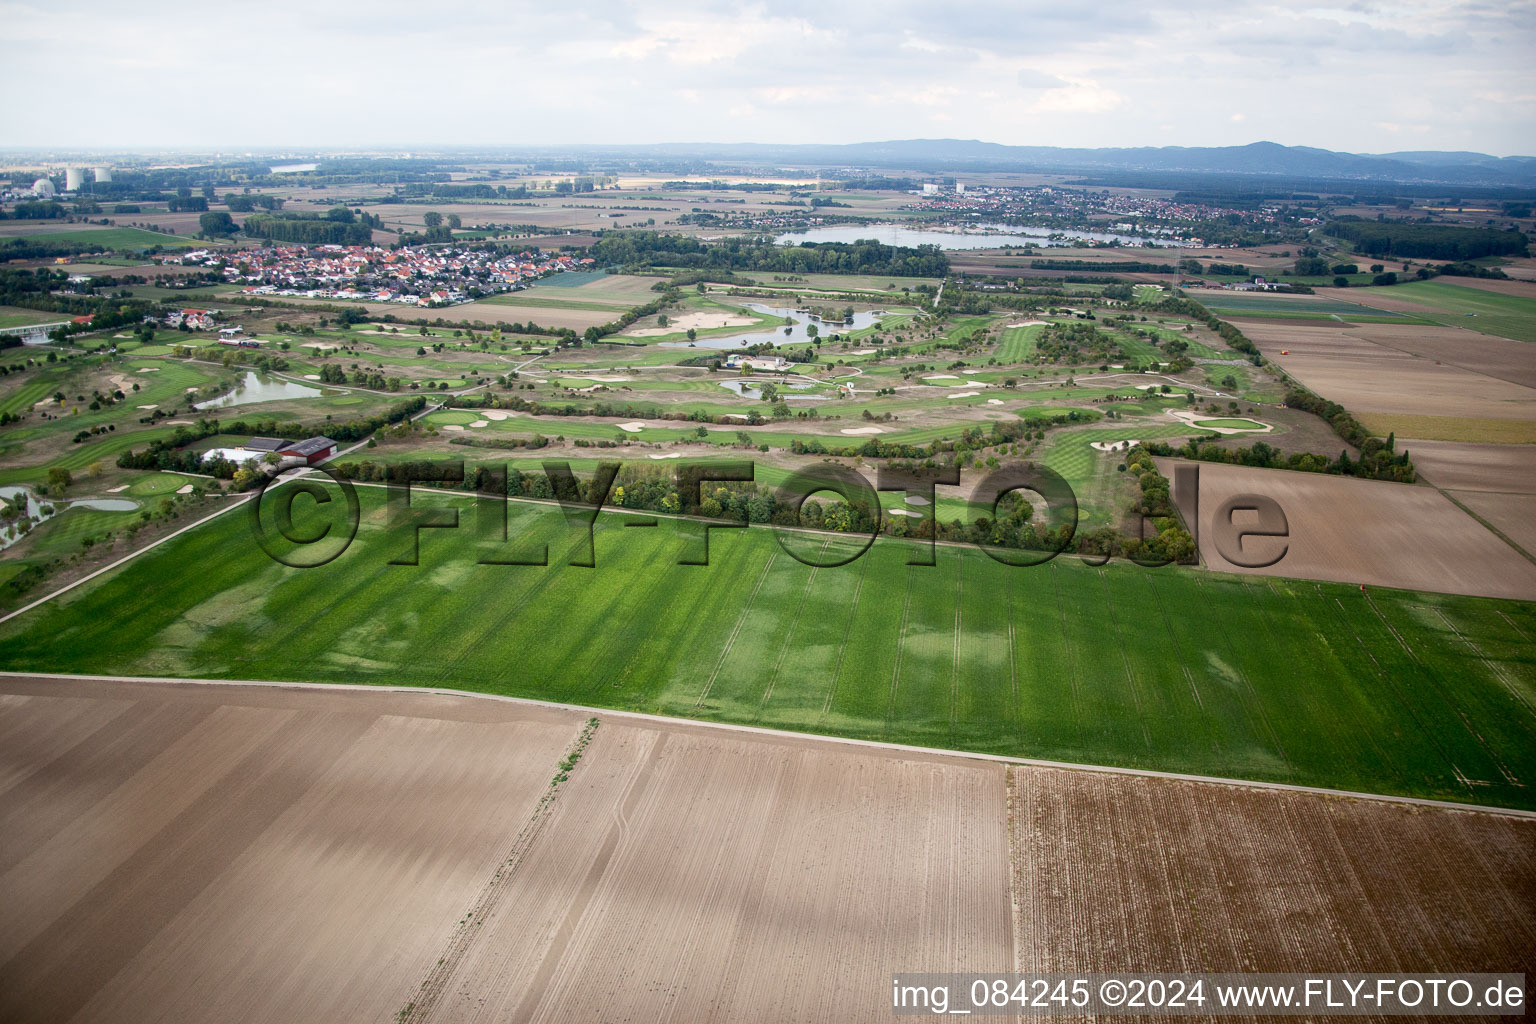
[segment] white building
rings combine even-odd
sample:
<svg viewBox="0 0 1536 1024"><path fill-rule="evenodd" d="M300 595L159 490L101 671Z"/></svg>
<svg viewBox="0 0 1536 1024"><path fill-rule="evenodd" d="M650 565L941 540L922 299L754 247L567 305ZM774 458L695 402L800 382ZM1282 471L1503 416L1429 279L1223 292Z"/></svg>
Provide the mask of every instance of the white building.
<svg viewBox="0 0 1536 1024"><path fill-rule="evenodd" d="M761 356L743 355L738 353L727 356L726 367L731 368L743 368L770 371L787 371L793 364L782 356Z"/></svg>

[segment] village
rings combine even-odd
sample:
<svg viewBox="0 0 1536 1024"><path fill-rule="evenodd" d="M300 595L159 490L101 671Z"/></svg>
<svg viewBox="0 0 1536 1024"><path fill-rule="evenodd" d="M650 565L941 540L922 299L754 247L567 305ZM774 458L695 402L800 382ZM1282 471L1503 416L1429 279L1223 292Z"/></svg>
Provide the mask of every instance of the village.
<svg viewBox="0 0 1536 1024"><path fill-rule="evenodd" d="M468 248L416 246L393 249L380 246L282 245L242 250L235 256L207 249L162 258L161 264L221 268L228 283L245 284L244 295L389 302L422 307L439 307L468 302L489 295L516 290L542 277L592 264L592 258L527 250L511 255Z"/></svg>

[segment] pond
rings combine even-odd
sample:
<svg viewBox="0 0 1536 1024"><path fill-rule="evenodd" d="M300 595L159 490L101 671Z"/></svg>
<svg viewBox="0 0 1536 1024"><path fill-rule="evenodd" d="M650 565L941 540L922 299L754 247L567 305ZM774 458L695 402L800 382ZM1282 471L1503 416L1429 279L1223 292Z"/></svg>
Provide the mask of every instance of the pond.
<svg viewBox="0 0 1536 1024"><path fill-rule="evenodd" d="M780 395L785 401L827 401L831 396L821 395L790 394L785 391L797 391L809 389L812 385L808 383L785 383L777 385ZM762 396L761 388L740 380L718 382L718 385L744 397L759 400Z"/></svg>
<svg viewBox="0 0 1536 1024"><path fill-rule="evenodd" d="M787 334L785 327L727 336L701 337L691 345L687 342L661 342L658 347L680 348L695 347L722 350L737 349L752 345L767 344L777 345L806 344L813 341L806 329L812 324L816 325L821 339L833 334L868 327L876 323L884 314L877 312L855 313L851 322L835 322L823 321L808 314L784 307L774 307L756 303L744 303L745 307L761 314L785 318L791 321Z"/></svg>
<svg viewBox="0 0 1536 1024"><path fill-rule="evenodd" d="M61 499L41 500L26 487L16 486L0 486L0 501L8 502L21 495L25 496L26 515L35 525L73 507L89 508L106 511L132 511L140 506L137 502L126 499L83 499L72 501ZM26 535L12 529L14 522L0 528L0 550L10 546ZM43 510L45 505L48 510L45 515Z"/></svg>
<svg viewBox="0 0 1536 1024"><path fill-rule="evenodd" d="M221 408L282 400L319 397L322 393L321 389L310 387L271 377L265 378L253 371L247 373L244 379L233 391L214 399L193 404L199 410Z"/></svg>
<svg viewBox="0 0 1536 1024"><path fill-rule="evenodd" d="M915 228L887 224L811 228L803 232L782 234L775 240L780 244L799 244L803 242L833 242L850 243L865 239L873 239L888 245L904 246L935 245L944 250L988 249L1017 246L1053 247L1074 245L1084 242L1103 242L1118 241L1125 246L1170 245L1169 241L1105 232L1007 225L980 222L965 229Z"/></svg>

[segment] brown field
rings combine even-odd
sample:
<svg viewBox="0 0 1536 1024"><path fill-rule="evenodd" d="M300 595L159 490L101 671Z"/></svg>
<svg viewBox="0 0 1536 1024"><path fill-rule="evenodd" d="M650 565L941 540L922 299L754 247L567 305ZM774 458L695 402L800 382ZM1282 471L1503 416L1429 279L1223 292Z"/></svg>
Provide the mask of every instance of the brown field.
<svg viewBox="0 0 1536 1024"><path fill-rule="evenodd" d="M1402 445L1410 449L1412 459L1421 476L1429 483L1444 489L1504 492L1536 495L1536 449L1498 445L1484 445L1410 439L1405 441L1400 438Z"/></svg>
<svg viewBox="0 0 1536 1024"><path fill-rule="evenodd" d="M1532 513L1536 506L1536 497L1530 494L1481 491L1448 491L1447 494L1471 510L1530 556L1536 559L1536 516Z"/></svg>
<svg viewBox="0 0 1536 1024"><path fill-rule="evenodd" d="M1517 365L1520 352L1500 346L1468 347L1466 353L1486 353L1480 360L1468 354L1460 358L1484 365L1482 372L1443 362L1371 340L1375 336L1403 347L1407 331L1422 330L1425 345L1451 344L1445 332L1468 333L1446 328L1417 328L1377 325L1386 329L1373 335L1358 328L1306 327L1290 324L1265 324L1246 322L1243 330L1269 358L1310 388L1356 413L1393 413L1485 419L1536 420L1536 389L1491 375L1493 369L1513 375L1529 373L1528 366Z"/></svg>
<svg viewBox="0 0 1536 1024"><path fill-rule="evenodd" d="M586 718L576 711L479 698L402 692L0 677L0 969L0 1020L67 1021L886 1020L892 971L1112 970L1531 970L1536 820L1299 793L1052 769L605 713L590 745L552 800L540 800Z"/></svg>
<svg viewBox="0 0 1536 1024"><path fill-rule="evenodd" d="M1451 962L1470 970L1524 970L1536 963L1536 822L1248 788L1031 768L1012 769L1014 885L1021 971L1274 972L1300 970L1432 972Z"/></svg>
<svg viewBox="0 0 1536 1024"><path fill-rule="evenodd" d="M1348 328L1350 334L1363 338L1379 346L1453 366L1529 388L1536 388L1536 356L1530 344L1454 327L1385 324L1363 324Z"/></svg>
<svg viewBox="0 0 1536 1024"><path fill-rule="evenodd" d="M1204 463L1200 467L1200 552L1203 563L1219 571L1365 584L1436 592L1525 599L1536 598L1536 567L1434 488L1328 475ZM1277 501L1287 517L1290 534L1286 554L1271 567L1251 569L1233 565L1217 551L1211 525L1217 508L1229 497L1252 492ZM1277 550L1282 541L1258 538L1248 542L1260 552ZM1171 479L1175 460L1159 459L1159 465Z"/></svg>
<svg viewBox="0 0 1536 1024"><path fill-rule="evenodd" d="M1359 421L1371 432L1379 436L1395 433L1401 437L1421 438L1439 441L1515 445L1536 444L1536 421L1522 420L1370 413L1358 415Z"/></svg>

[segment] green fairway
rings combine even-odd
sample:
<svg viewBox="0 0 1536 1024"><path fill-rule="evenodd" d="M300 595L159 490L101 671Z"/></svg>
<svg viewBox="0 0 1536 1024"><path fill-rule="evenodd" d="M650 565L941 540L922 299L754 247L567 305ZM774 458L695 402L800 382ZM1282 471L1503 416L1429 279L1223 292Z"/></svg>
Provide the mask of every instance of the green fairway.
<svg viewBox="0 0 1536 1024"><path fill-rule="evenodd" d="M1037 325L1024 327L1011 327L1004 330L995 356L999 362L1008 364L1025 362L1035 354L1036 341L1044 326Z"/></svg>
<svg viewBox="0 0 1536 1024"><path fill-rule="evenodd" d="M193 478L171 473L153 473L135 479L128 487L125 493L127 497L140 497L173 493L183 486L193 483Z"/></svg>
<svg viewBox="0 0 1536 1024"><path fill-rule="evenodd" d="M413 505L462 507L460 528L421 531L421 565L386 565L403 547L387 530L382 490L363 487L363 527L349 551L321 569L285 569L256 549L243 512L220 518L0 628L0 659L9 669L440 686L949 748L1531 807L1536 765L1536 607L1526 604L1111 564L1097 569L1068 556L1041 567L1007 568L975 549L941 546L934 567L908 566L911 545L886 541L845 567L812 569L790 558L766 529L712 531L709 566L680 566L679 523L635 531L611 513L597 525L595 570L563 566L572 534L554 507L511 502L505 558L550 542L550 567L478 564L473 503L465 496L415 491ZM794 541L802 553L843 548L846 540L812 535ZM295 503L301 531L318 506L308 498Z"/></svg>

